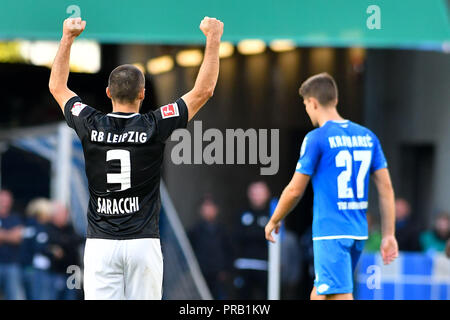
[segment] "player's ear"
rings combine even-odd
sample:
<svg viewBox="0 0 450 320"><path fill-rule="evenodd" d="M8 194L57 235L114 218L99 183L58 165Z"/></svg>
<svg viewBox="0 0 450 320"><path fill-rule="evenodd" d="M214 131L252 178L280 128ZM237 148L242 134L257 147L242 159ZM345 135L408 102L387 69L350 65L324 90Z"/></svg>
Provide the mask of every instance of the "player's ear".
<svg viewBox="0 0 450 320"><path fill-rule="evenodd" d="M110 87L106 87L106 94L108 97L108 98L112 99L111 94L109 88Z"/></svg>
<svg viewBox="0 0 450 320"><path fill-rule="evenodd" d="M143 100L145 97L145 88L142 88L139 92L138 96L138 100Z"/></svg>
<svg viewBox="0 0 450 320"><path fill-rule="evenodd" d="M311 97L310 99L311 103L312 101L313 107L316 111L320 105L317 99L313 97Z"/></svg>

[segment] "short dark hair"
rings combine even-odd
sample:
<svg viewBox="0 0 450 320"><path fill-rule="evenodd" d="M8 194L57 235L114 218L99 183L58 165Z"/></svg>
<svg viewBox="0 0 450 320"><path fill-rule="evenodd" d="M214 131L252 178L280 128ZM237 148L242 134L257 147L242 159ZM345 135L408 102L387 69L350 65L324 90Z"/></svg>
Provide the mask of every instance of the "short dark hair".
<svg viewBox="0 0 450 320"><path fill-rule="evenodd" d="M133 103L137 98L139 93L145 86L145 79L143 74L136 66L127 64L116 67L112 72L109 77L108 81L108 85L112 99L119 102L126 102Z"/></svg>
<svg viewBox="0 0 450 320"><path fill-rule="evenodd" d="M337 100L338 96L338 91L336 83L332 76L325 72L312 76L303 82L299 90L299 94L304 98L308 98L313 97L317 99L319 103L323 106L327 106Z"/></svg>

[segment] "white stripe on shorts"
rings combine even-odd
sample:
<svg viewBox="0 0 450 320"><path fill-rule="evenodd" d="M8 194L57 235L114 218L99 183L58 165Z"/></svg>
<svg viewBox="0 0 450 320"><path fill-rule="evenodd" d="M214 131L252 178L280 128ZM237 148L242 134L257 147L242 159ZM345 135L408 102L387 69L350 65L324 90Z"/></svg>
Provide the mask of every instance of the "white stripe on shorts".
<svg viewBox="0 0 450 320"><path fill-rule="evenodd" d="M367 240L368 238L368 236L361 236L343 235L338 235L336 236L329 236L317 237L313 237L313 241L318 240L322 240L339 239L346 239L363 240Z"/></svg>

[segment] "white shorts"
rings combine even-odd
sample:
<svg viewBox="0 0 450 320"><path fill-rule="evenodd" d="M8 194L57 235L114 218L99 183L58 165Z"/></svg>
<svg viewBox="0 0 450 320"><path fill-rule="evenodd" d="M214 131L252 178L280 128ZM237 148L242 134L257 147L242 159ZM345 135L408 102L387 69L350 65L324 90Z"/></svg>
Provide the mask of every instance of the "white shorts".
<svg viewBox="0 0 450 320"><path fill-rule="evenodd" d="M142 239L120 240L98 239L87 238L86 242L84 256L84 292L86 300L160 300L162 296L163 264L163 260L160 243L160 239L154 239L148 238Z"/></svg>

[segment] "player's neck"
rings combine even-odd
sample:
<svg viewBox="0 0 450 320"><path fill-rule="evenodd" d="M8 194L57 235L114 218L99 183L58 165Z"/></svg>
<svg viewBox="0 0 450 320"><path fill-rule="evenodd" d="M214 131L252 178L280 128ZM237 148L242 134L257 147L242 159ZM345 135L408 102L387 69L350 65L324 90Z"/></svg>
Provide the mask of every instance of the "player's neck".
<svg viewBox="0 0 450 320"><path fill-rule="evenodd" d="M344 118L340 116L336 109L337 108L332 108L329 110L327 110L321 113L318 118L318 123L321 128L327 121L340 121L345 120Z"/></svg>
<svg viewBox="0 0 450 320"><path fill-rule="evenodd" d="M139 104L123 104L115 102L112 107L112 112L132 113L138 113L139 109Z"/></svg>

